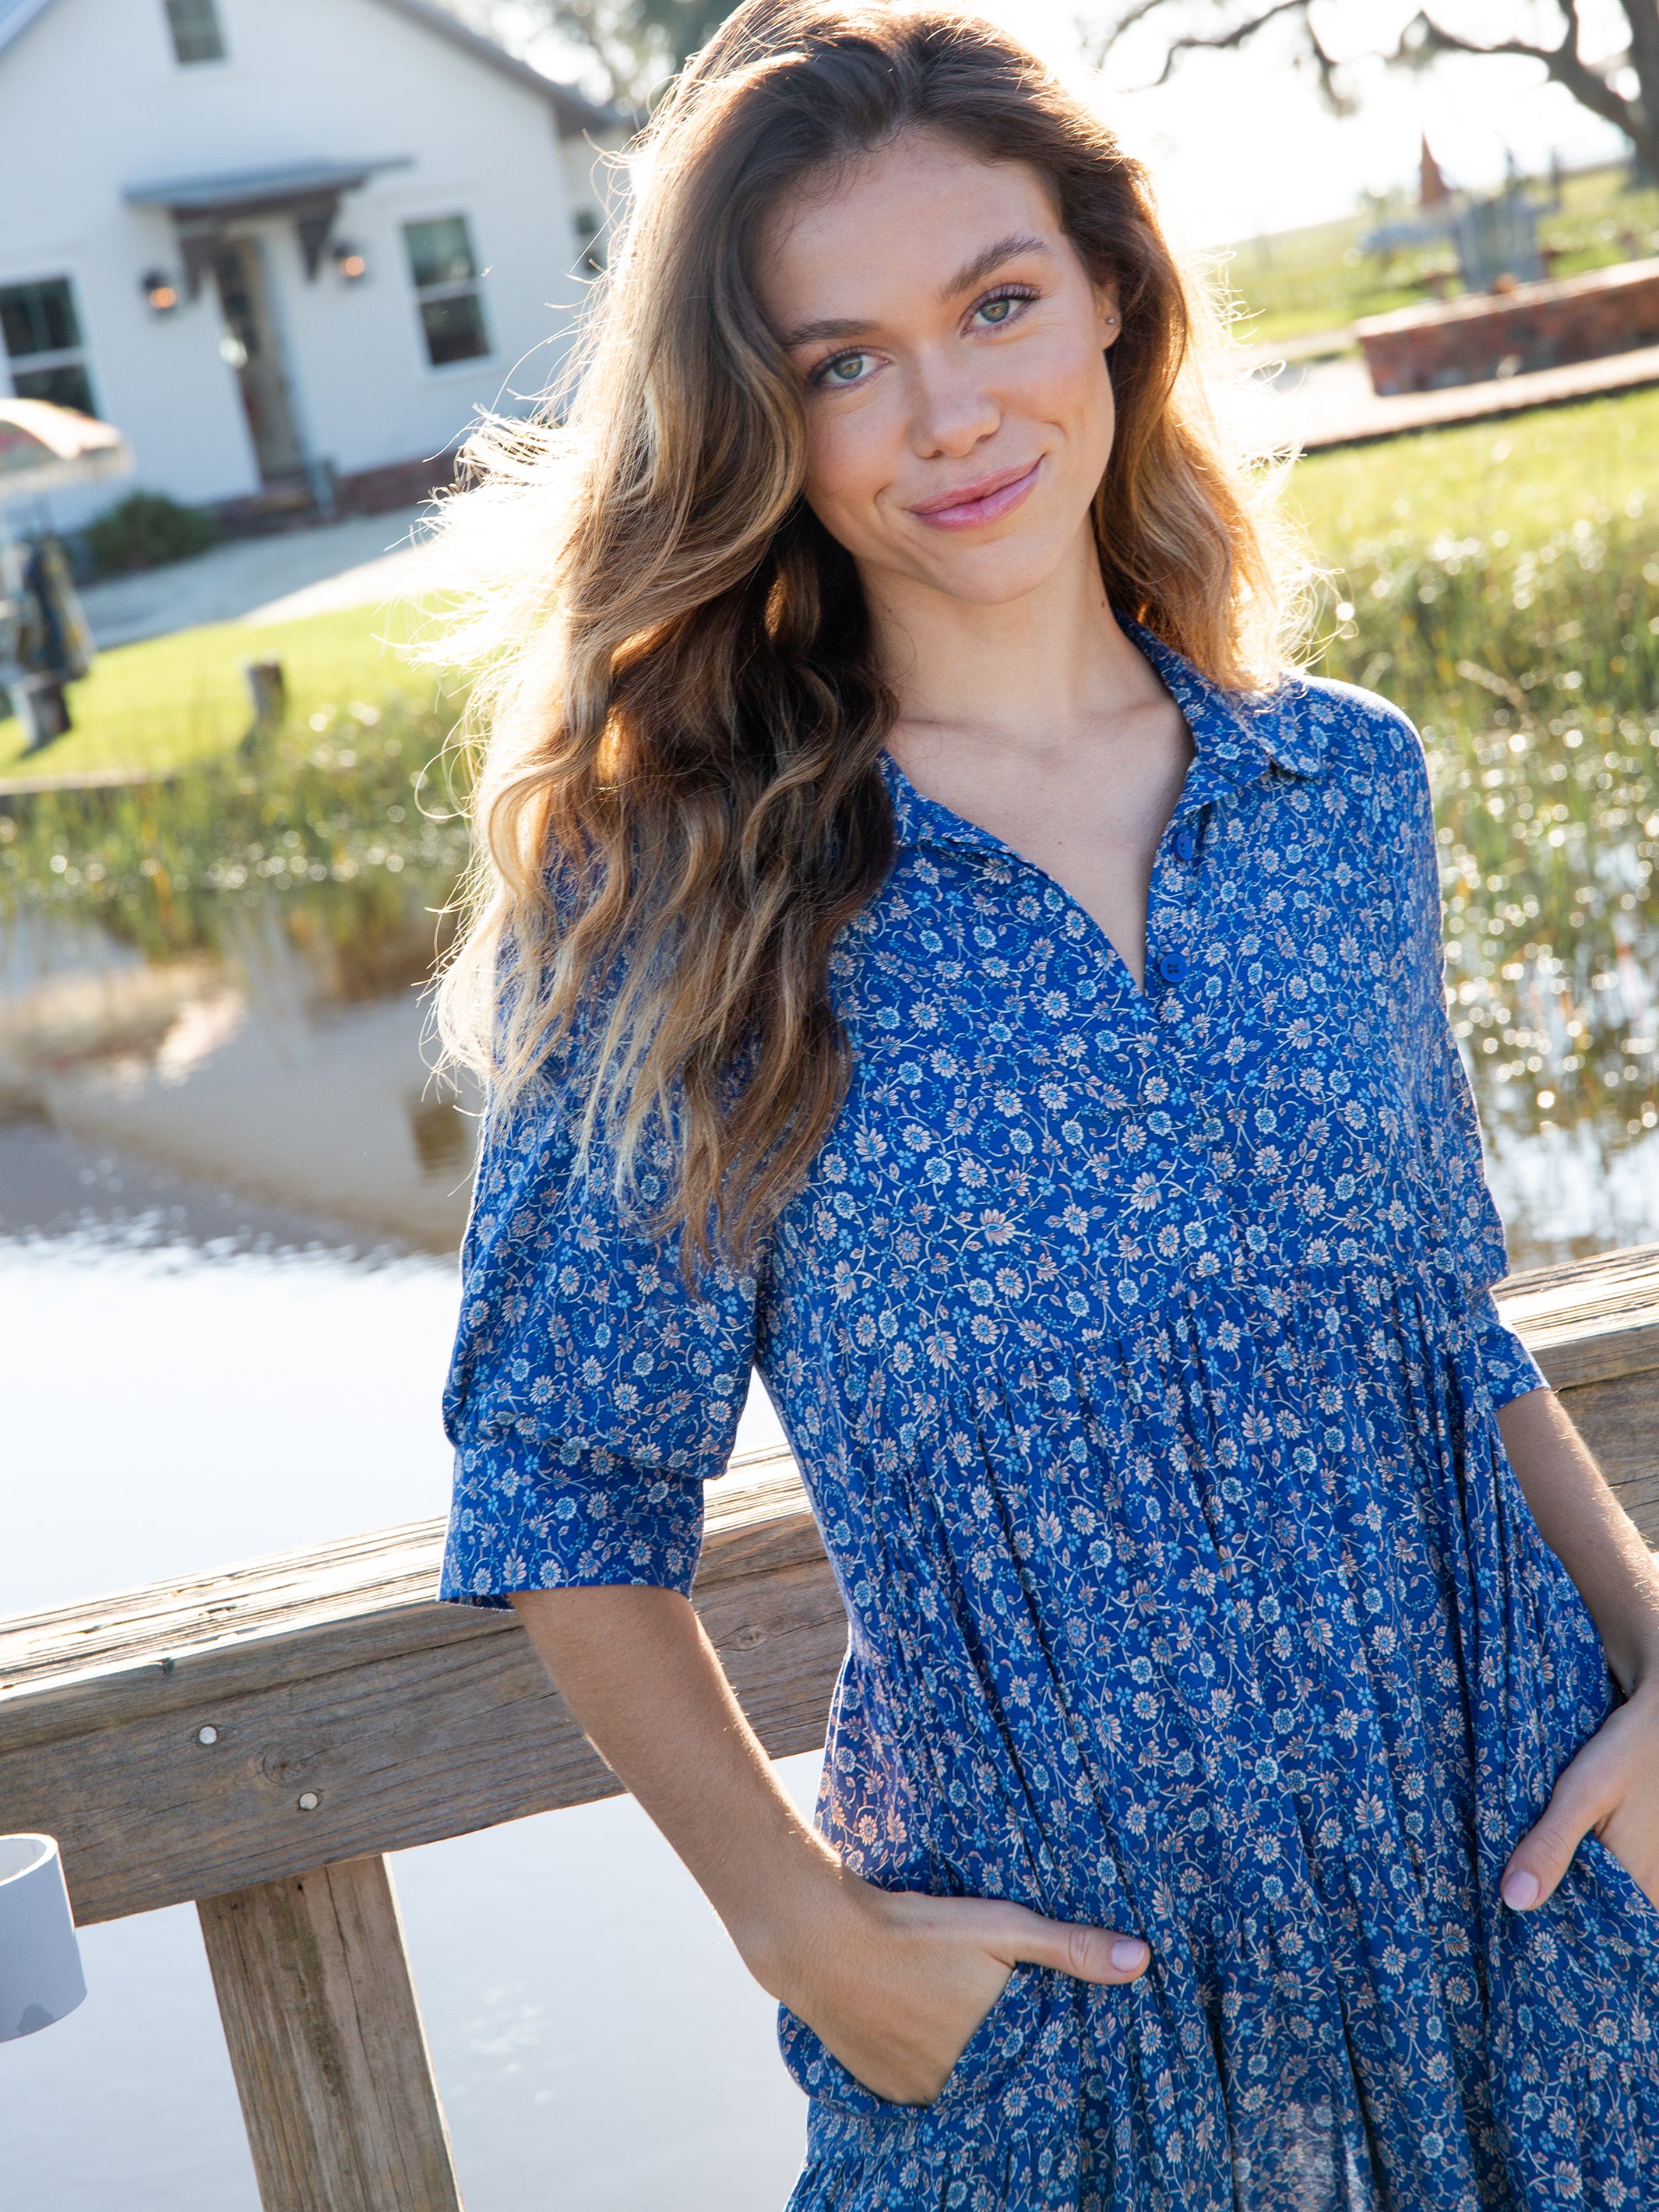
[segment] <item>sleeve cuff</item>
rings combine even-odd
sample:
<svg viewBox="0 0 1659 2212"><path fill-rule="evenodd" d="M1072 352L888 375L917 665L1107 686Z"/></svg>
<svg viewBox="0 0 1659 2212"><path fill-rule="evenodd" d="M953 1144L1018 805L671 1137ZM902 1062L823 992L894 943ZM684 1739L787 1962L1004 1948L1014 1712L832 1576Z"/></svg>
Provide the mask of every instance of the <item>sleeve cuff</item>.
<svg viewBox="0 0 1659 2212"><path fill-rule="evenodd" d="M463 1442L457 1454L454 1492L439 1596L442 1600L501 1610L514 1593L569 1587L618 1586L663 1587L689 1596L701 1548L703 1517L702 1478L637 1468L602 1449L525 1440L512 1431L487 1431Z"/></svg>
<svg viewBox="0 0 1659 2212"><path fill-rule="evenodd" d="M1490 1291L1481 1292L1474 1303L1474 1319L1482 1371L1495 1409L1539 1389L1549 1387L1542 1372L1516 1333L1503 1322Z"/></svg>

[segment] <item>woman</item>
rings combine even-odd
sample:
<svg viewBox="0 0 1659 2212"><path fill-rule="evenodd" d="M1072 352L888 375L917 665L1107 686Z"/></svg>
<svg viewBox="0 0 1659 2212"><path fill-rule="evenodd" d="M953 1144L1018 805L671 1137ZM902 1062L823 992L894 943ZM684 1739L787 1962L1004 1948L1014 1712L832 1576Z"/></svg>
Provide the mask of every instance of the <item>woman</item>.
<svg viewBox="0 0 1659 2212"><path fill-rule="evenodd" d="M649 178L567 431L510 438L458 520L546 538L479 647L496 653L480 905L447 993L449 1030L494 1086L448 1407L459 1477L446 1594L517 1609L581 1725L677 1847L781 2012L785 2057L813 2101L798 2208L1146 2208L1146 2212L1658 2205L1659 1596L1650 1561L1487 1292L1505 1260L1442 996L1434 830L1419 740L1389 705L1281 670L1281 568L1186 371L1194 317L1136 164L1000 32L943 14L750 0L690 69L651 131ZM723 1468L754 1361L799 1459L852 1623L814 1832L781 1793L689 1606L705 1480Z"/></svg>

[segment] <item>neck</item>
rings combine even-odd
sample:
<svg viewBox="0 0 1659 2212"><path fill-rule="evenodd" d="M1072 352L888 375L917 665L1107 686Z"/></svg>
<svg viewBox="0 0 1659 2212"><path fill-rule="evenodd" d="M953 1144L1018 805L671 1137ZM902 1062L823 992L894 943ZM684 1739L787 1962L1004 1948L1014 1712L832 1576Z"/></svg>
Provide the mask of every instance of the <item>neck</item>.
<svg viewBox="0 0 1659 2212"><path fill-rule="evenodd" d="M1108 604L1091 534L1078 547L1076 556L1029 595L991 605L967 602L885 570L862 576L882 669L899 702L898 732L913 741L948 737L1003 752L1050 757L1070 750L1107 719L1161 695L1158 680L1117 623Z"/></svg>

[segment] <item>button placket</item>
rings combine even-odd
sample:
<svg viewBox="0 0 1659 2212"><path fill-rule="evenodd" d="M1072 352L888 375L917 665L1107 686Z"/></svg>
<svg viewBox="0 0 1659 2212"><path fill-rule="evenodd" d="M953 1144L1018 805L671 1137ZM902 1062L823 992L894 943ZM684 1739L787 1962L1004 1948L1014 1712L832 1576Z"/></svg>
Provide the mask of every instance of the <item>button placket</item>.
<svg viewBox="0 0 1659 2212"><path fill-rule="evenodd" d="M1185 1017L1177 988L1193 973L1193 958L1171 944L1154 954L1152 943L1170 933L1190 940L1195 923L1196 870L1215 793L1213 772L1201 758L1194 763L1179 803L1174 826L1168 835L1168 850L1177 865L1174 869L1156 868L1148 913L1147 970L1166 988L1154 1001L1153 1011L1162 1024L1179 1023Z"/></svg>

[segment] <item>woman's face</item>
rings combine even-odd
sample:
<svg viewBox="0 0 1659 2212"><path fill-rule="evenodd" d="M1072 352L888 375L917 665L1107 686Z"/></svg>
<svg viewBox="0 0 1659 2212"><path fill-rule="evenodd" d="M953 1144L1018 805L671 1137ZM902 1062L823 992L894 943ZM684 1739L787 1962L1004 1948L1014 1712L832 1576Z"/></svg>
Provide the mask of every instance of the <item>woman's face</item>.
<svg viewBox="0 0 1659 2212"><path fill-rule="evenodd" d="M985 163L938 135L916 132L866 157L822 190L798 193L778 208L763 232L757 274L762 307L804 380L808 429L807 500L826 528L854 557L870 586L904 579L974 605L1003 605L1037 590L1088 542L1088 512L1109 457L1115 419L1104 350L1117 335L1115 286L1093 284L1036 173L1022 165Z"/></svg>

